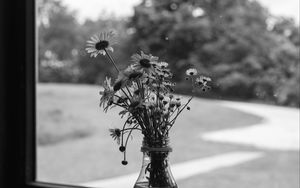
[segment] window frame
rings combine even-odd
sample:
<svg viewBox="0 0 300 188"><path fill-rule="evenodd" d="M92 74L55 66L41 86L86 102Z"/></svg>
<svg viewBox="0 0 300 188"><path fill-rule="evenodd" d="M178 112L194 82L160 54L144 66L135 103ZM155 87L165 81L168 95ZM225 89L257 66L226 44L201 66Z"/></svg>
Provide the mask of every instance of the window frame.
<svg viewBox="0 0 300 188"><path fill-rule="evenodd" d="M0 1L0 37L1 41L0 46L0 108L0 188L14 187L23 188L78 188L83 186L78 186L41 182L36 181L36 101L36 71L37 49L36 15L36 11L35 0L16 0L12 1Z"/></svg>

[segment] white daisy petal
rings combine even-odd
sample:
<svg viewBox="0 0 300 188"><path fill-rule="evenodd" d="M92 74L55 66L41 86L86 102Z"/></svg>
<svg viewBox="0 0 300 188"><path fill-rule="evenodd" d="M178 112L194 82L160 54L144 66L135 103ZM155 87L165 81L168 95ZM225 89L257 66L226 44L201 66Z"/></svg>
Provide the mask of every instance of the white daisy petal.
<svg viewBox="0 0 300 188"><path fill-rule="evenodd" d="M95 48L95 44L87 44L86 46L91 48Z"/></svg>
<svg viewBox="0 0 300 188"><path fill-rule="evenodd" d="M112 52L114 51L112 47L111 46L106 49L109 50Z"/></svg>
<svg viewBox="0 0 300 188"><path fill-rule="evenodd" d="M95 49L96 48L88 47L84 49L87 50Z"/></svg>
<svg viewBox="0 0 300 188"><path fill-rule="evenodd" d="M91 49L86 51L88 51L88 53L91 53L97 51L96 49Z"/></svg>
<svg viewBox="0 0 300 188"><path fill-rule="evenodd" d="M106 55L106 52L102 50L98 52L100 53L100 54L104 56Z"/></svg>
<svg viewBox="0 0 300 188"><path fill-rule="evenodd" d="M96 42L97 41L98 41L96 37L97 36L92 36L91 39Z"/></svg>
<svg viewBox="0 0 300 188"><path fill-rule="evenodd" d="M102 33L101 32L99 37L101 41L102 40L104 39L104 34Z"/></svg>

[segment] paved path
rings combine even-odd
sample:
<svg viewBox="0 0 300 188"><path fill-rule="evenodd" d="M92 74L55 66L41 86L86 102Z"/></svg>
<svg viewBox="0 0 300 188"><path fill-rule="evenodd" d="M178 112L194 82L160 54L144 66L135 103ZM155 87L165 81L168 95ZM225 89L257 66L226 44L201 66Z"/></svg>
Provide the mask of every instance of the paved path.
<svg viewBox="0 0 300 188"><path fill-rule="evenodd" d="M263 117L265 119L261 123L252 126L211 132L199 135L200 138L208 141L212 141L248 145L254 146L260 148L266 149L287 150L299 150L299 109L272 106L268 105L246 103L240 102L235 102L223 101L218 103L226 107L232 108ZM178 164L173 164L171 169L176 180L182 180L198 174L205 173L221 168L233 166L263 157L263 153L257 152L248 152L234 152L193 160ZM131 188L138 176L138 172L133 174L91 182L83 183L83 186L94 187L119 188L122 184L122 188Z"/></svg>
<svg viewBox="0 0 300 188"><path fill-rule="evenodd" d="M249 113L263 117L264 121L259 124L247 127L210 132L199 135L202 139L209 141L225 142L230 143L248 145L254 146L260 148L266 149L285 150L299 150L299 118L300 114L299 109L293 108L279 107L267 105L257 104L244 103L240 102L229 102L225 101L219 103L226 107L232 108Z"/></svg>
<svg viewBox="0 0 300 188"><path fill-rule="evenodd" d="M263 156L263 154L259 152L232 152L229 153L203 158L172 165L171 170L173 174L176 181L182 180L202 173L205 173L222 168L227 167L234 166L246 162L259 158ZM99 187L108 188L132 188L138 176L138 173L134 173L128 175L116 177L115 178L107 179L91 182L80 184L83 186L101 188Z"/></svg>

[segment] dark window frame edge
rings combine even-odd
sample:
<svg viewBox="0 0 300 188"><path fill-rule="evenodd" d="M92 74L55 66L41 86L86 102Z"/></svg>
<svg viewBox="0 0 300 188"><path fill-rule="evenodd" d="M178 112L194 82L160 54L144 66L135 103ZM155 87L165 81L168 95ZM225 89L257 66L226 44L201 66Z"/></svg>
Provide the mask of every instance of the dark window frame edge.
<svg viewBox="0 0 300 188"><path fill-rule="evenodd" d="M22 61L20 78L21 78L19 87L18 87L20 94L25 94L22 99L20 109L18 116L21 120L16 122L19 123L18 127L21 135L21 139L25 142L19 142L19 150L21 158L24 160L20 162L17 170L22 170L21 175L22 179L17 181L22 181L17 183L18 184L25 188L79 188L84 186L70 185L44 182L40 182L36 180L37 175L36 154L37 150L36 145L36 86L37 54L38 49L37 40L36 13L37 13L35 0L28 0L24 1L18 1L20 2L19 6L20 12L26 14L23 18L24 23L18 24L17 29L25 31L25 48L23 52L24 54L24 60Z"/></svg>

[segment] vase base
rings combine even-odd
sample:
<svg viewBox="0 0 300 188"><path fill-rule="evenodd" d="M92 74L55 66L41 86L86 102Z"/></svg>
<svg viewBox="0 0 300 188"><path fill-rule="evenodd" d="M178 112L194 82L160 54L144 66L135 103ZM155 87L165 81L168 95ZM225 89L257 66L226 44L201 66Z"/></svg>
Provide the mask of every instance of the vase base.
<svg viewBox="0 0 300 188"><path fill-rule="evenodd" d="M178 188L177 185L173 186L165 186L161 187L163 186L157 187L149 187L149 183L147 182L140 182L142 183L138 183L134 185L134 188Z"/></svg>

